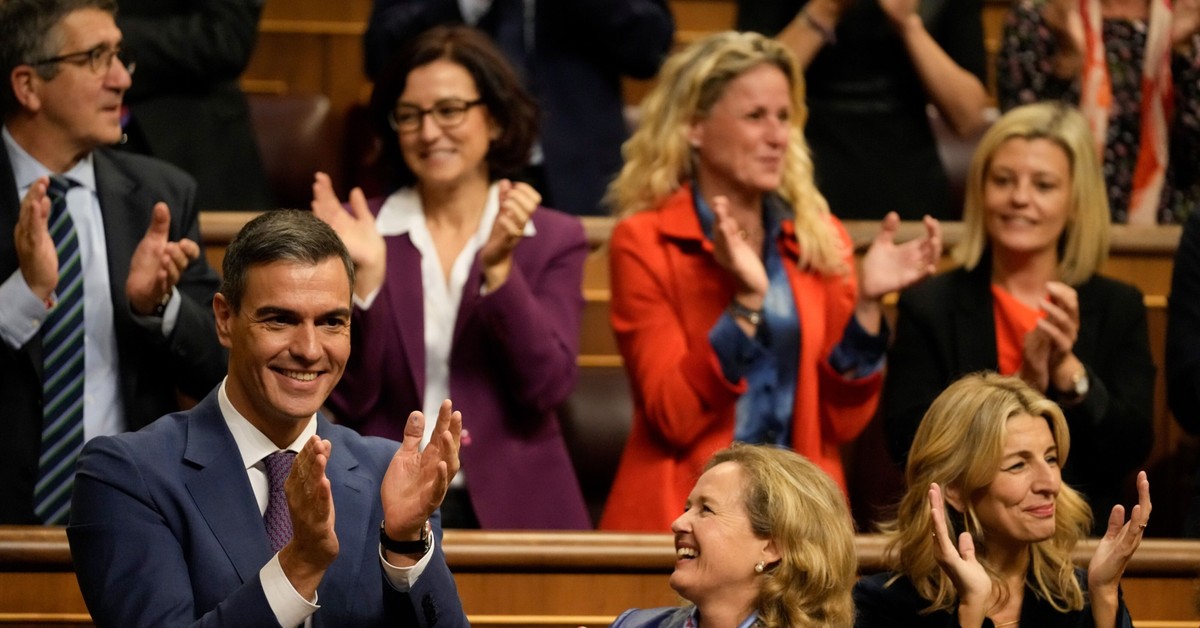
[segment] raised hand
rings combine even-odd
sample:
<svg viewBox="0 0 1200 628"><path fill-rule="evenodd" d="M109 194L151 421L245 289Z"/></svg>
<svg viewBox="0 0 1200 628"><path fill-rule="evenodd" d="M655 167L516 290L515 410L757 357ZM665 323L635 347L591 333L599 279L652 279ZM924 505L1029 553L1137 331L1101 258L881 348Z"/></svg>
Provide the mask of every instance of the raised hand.
<svg viewBox="0 0 1200 628"><path fill-rule="evenodd" d="M506 280L511 269L513 252L523 239L526 225L536 211L542 199L541 195L527 183L521 182L513 183L506 179L498 181L499 193L499 211L488 239L481 248L480 259L482 263L488 290L492 291L500 287Z"/></svg>
<svg viewBox="0 0 1200 628"><path fill-rule="evenodd" d="M897 28L901 27L909 16L917 12L920 2L919 0L878 0L878 4L892 25Z"/></svg>
<svg viewBox="0 0 1200 628"><path fill-rule="evenodd" d="M48 302L58 282L59 274L57 250L48 229L48 225L51 203L47 193L50 178L44 176L38 178L31 186L21 201L17 223L14 229L14 241L19 267L26 282L36 296L44 301Z"/></svg>
<svg viewBox="0 0 1200 628"><path fill-rule="evenodd" d="M462 430L462 413L453 410L450 400L445 400L439 409L439 415L430 441L422 452L419 447L424 432L425 418L421 412L415 410L408 417L401 446L394 456L382 481L381 493L386 531L389 538L398 541L417 540L425 523L442 502L450 481L460 468L458 455ZM390 557L388 562L396 564Z"/></svg>
<svg viewBox="0 0 1200 628"><path fill-rule="evenodd" d="M169 240L170 212L166 203L161 202L154 204L150 226L132 256L126 286L126 295L134 312L148 316L169 295L190 263L199 257L200 249L198 243L186 238L174 243Z"/></svg>
<svg viewBox="0 0 1200 628"><path fill-rule="evenodd" d="M363 299L380 287L386 278L386 244L383 237L376 228L375 219L368 206L365 196L360 188L353 188L349 197L351 212L345 211L335 194L330 177L325 172L317 172L314 178L311 208L314 215L331 226L346 246L355 265L355 293Z"/></svg>
<svg viewBox="0 0 1200 628"><path fill-rule="evenodd" d="M742 228L730 214L728 198L724 196L713 197L712 207L716 220L713 231L714 256L719 265L731 273L739 284L738 297L744 305L753 309L760 309L768 288L768 279L765 267L759 253L741 234Z"/></svg>
<svg viewBox="0 0 1200 628"><path fill-rule="evenodd" d="M294 587L305 599L312 600L325 571L338 555L339 545L335 530L335 513L330 480L325 474L332 447L330 442L313 435L297 455L284 486L293 530L292 539L280 550L279 559L282 570Z"/></svg>
<svg viewBox="0 0 1200 628"><path fill-rule="evenodd" d="M1055 75L1064 78L1073 78L1081 72L1085 50L1085 31L1078 0L1051 0L1044 5L1042 12L1043 21L1057 41L1058 49L1053 65Z"/></svg>
<svg viewBox="0 0 1200 628"><path fill-rule="evenodd" d="M1097 628L1115 627L1118 604L1118 589L1121 578L1129 560L1139 546L1149 522L1152 507L1149 492L1149 483L1145 471L1140 471L1137 477L1138 504L1133 507L1128 522L1124 517L1125 513L1123 505L1115 505L1110 514L1106 531L1099 543L1089 565L1088 572L1088 587L1092 602L1093 615Z"/></svg>
<svg viewBox="0 0 1200 628"><path fill-rule="evenodd" d="M931 483L928 494L934 541L934 558L952 582L958 594L959 602L959 623L964 627L982 625L992 590L991 580L983 566L977 559L972 537L965 531L960 534L956 544L950 537L946 520L944 501L941 487L936 483Z"/></svg>
<svg viewBox="0 0 1200 628"><path fill-rule="evenodd" d="M860 298L875 300L881 299L887 293L903 289L936 272L942 249L941 223L929 216L925 216L923 222L926 232L924 237L911 240L902 244L896 244L895 239L900 223L899 215L890 211L882 221L881 228L861 262L859 289Z"/></svg>

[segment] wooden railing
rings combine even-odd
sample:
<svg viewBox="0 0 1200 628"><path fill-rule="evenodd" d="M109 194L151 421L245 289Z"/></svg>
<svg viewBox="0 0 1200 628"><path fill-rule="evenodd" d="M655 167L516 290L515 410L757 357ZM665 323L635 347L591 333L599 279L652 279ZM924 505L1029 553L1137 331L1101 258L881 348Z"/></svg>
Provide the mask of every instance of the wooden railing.
<svg viewBox="0 0 1200 628"><path fill-rule="evenodd" d="M550 627L605 626L626 608L671 605L679 601L666 582L675 561L672 538L669 534L624 534L593 532L494 532L446 530L443 545L472 625L479 627L523 626ZM92 625L74 577L68 546L63 528L0 527L0 625L85 626ZM1148 540L1143 543L1130 563L1123 580L1125 599L1140 628L1196 628L1200 614L1195 607L1195 579L1200 568L1200 541ZM874 573L885 568L883 539L872 534L856 538L861 573ZM1088 540L1077 551L1078 564L1085 565L1096 543Z"/></svg>

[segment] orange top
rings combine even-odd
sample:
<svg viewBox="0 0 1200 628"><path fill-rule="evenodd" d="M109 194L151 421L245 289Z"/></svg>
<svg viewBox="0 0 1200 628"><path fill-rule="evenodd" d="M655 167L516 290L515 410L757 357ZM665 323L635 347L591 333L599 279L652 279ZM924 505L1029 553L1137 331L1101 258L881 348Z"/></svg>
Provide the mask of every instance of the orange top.
<svg viewBox="0 0 1200 628"><path fill-rule="evenodd" d="M1044 310L1031 308L998 285L992 283L993 308L999 373L1006 375L1016 374L1022 363L1023 349L1025 336L1036 327L1037 321L1046 315Z"/></svg>

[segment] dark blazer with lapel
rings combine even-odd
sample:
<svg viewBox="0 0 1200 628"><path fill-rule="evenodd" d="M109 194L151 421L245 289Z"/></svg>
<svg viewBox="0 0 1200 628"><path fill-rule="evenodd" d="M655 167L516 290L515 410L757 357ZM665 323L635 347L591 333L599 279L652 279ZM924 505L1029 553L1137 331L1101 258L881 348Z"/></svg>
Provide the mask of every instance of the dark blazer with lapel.
<svg viewBox="0 0 1200 628"><path fill-rule="evenodd" d="M217 340L211 302L219 281L203 254L186 269L177 285L183 299L173 334L168 338L134 320L125 292L131 257L149 225L154 204L163 200L171 209L170 240L186 237L200 243L198 213L193 203L195 181L175 167L150 158L100 149L93 152L97 186L105 234L115 331L120 367L119 378L127 428L136 429L179 407L177 389L194 398L201 398L225 375L226 355ZM33 510L32 499L41 439L42 408L41 389L42 352L40 335L36 335L17 351L0 341L0 390L6 435L0 447L0 524L39 524ZM0 147L0 244L0 282L19 270L12 234L18 218L20 201L7 152Z"/></svg>
<svg viewBox="0 0 1200 628"><path fill-rule="evenodd" d="M1069 459L1063 470L1064 481L1088 495L1096 521L1103 523L1122 490L1121 480L1147 458L1153 437L1152 397L1155 369L1150 353L1143 295L1133 286L1094 274L1088 281L1076 287L1081 321L1074 352L1087 369L1091 388L1082 403L1064 409L1072 437ZM996 369L998 365L989 263L981 263L973 272L960 268L930 279L903 292L899 301L895 341L889 355L883 407L885 432L893 460L904 461L920 420L936 396L955 379L970 372Z"/></svg>
<svg viewBox="0 0 1200 628"><path fill-rule="evenodd" d="M929 606L929 602L921 598L908 577L901 577L889 586L887 582L893 577L894 573L886 572L860 578L853 589L856 612L855 628L954 628L959 625L956 614L945 610L924 614L919 612ZM1021 608L1019 625L1043 628L1091 628L1094 624L1090 608L1063 613L1056 610L1045 600L1027 587ZM1120 591L1116 627L1121 628L1132 628L1133 623ZM1087 595L1086 571L1077 568L1074 575ZM985 619L984 628L992 628L992 620Z"/></svg>
<svg viewBox="0 0 1200 628"><path fill-rule="evenodd" d="M134 52L138 67L125 100L131 109L133 126L129 147L170 162L184 169L198 179L197 206L204 210L270 210L272 202L264 168L252 127L247 101L237 81L248 64L255 45L263 0L118 0L117 23L123 34L123 45Z"/></svg>
<svg viewBox="0 0 1200 628"><path fill-rule="evenodd" d="M87 606L98 626L259 626L276 625L257 573L272 557L268 537L237 446L226 425L214 391L191 410L166 416L140 431L90 440L80 459L68 536L77 575ZM363 437L318 415L317 435L333 443L327 470L333 493L340 550L318 588L317 626L467 626L455 586L440 547L410 593L397 593L386 581L379 564L378 523L383 517L379 485L398 444L384 439Z"/></svg>
<svg viewBox="0 0 1200 628"><path fill-rule="evenodd" d="M648 79L656 74L674 39L674 22L666 0L535 0L534 44L529 57L529 89L541 108L540 131L548 200L556 208L576 215L609 213L600 203L608 184L623 164L619 148L628 134L623 112L622 75ZM364 41L367 73L377 77L397 49L427 29L440 24L464 23L458 0L375 0Z"/></svg>
<svg viewBox="0 0 1200 628"><path fill-rule="evenodd" d="M469 434L460 451L472 504L483 528L509 529L579 529L592 527L558 419L557 410L575 388L583 300L581 295L582 267L589 249L579 220L542 207L532 217L537 233L516 248L512 270L505 284L490 294L481 297L482 268L477 254L464 287L455 327L450 360L449 392ZM354 309L351 356L344 376L327 403L340 422L367 434L401 439L407 413L421 408L425 386L425 354L421 257L407 234L386 237L388 262L387 279L369 310ZM371 202L372 211L377 213L383 198Z"/></svg>

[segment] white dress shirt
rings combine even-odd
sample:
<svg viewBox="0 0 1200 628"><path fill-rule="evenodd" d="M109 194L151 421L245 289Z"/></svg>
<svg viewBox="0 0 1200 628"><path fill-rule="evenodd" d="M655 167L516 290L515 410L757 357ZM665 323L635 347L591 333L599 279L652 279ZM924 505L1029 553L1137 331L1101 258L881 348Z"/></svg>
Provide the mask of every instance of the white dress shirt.
<svg viewBox="0 0 1200 628"><path fill-rule="evenodd" d="M226 392L226 381L222 381L218 391L219 407L241 455L260 513L265 513L269 500L269 482L263 458L281 450L265 435L250 423L231 403ZM260 571L259 575L267 601L281 626L312 625L311 616L319 609L318 600L307 601L293 587L283 572L277 552ZM380 562L389 583L398 591L408 591L417 580L429 562L433 552L432 543L429 550L413 567L399 567L392 565L385 560L382 547L379 548ZM299 453L310 437L316 433L317 420L313 415L300 435L284 450Z"/></svg>

